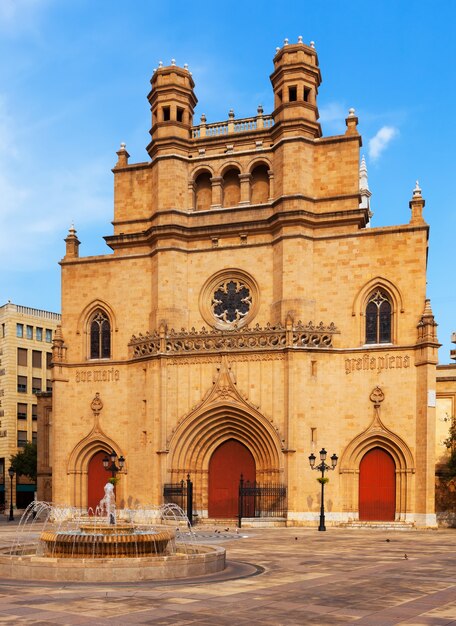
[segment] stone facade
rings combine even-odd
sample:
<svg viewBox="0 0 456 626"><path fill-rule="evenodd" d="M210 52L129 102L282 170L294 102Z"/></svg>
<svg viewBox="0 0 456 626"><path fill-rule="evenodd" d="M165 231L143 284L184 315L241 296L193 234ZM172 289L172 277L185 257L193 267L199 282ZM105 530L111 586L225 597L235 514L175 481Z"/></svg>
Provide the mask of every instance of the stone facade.
<svg viewBox="0 0 456 626"><path fill-rule="evenodd" d="M163 486L192 475L196 509L201 518L210 515L210 462L216 450L228 440L238 441L254 458L257 482L278 482L287 486L289 524L313 524L319 513L320 488L307 456L323 446L340 457L326 490L328 523L356 520L359 514L359 481L361 460L375 448L394 460L394 520L434 526L435 405L436 327L426 292L428 227L423 217L424 201L417 183L410 202L411 216L408 224L372 229L366 172L363 162L360 175L360 137L354 110L349 110L345 135L323 137L318 119L317 94L321 79L316 50L301 42L278 49L271 78L275 111L266 116L260 106L255 117L238 121L231 111L227 122L193 125L194 85L190 72L173 64L154 71L149 99L153 116L148 162L131 164L125 145L120 148L114 171L114 234L105 238L113 254L81 259L75 228L69 231L62 265L62 325L54 343L54 386L52 440L53 501L87 507L90 460L101 451L113 450L127 459L117 496L126 505L163 501Z"/></svg>

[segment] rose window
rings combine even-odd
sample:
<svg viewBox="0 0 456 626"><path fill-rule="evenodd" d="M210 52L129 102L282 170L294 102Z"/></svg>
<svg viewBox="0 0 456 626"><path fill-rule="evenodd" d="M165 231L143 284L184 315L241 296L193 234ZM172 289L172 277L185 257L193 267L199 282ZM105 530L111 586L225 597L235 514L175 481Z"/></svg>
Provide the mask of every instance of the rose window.
<svg viewBox="0 0 456 626"><path fill-rule="evenodd" d="M248 314L252 305L252 296L249 287L243 282L239 280L230 279L219 284L213 293L211 307L214 317L218 320L228 325L233 325L242 321Z"/></svg>

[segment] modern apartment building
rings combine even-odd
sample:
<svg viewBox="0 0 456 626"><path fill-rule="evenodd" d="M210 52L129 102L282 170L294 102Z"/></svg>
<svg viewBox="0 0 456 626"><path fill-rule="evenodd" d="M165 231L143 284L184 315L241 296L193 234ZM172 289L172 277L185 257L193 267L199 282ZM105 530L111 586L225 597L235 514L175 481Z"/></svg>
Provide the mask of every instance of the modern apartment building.
<svg viewBox="0 0 456 626"><path fill-rule="evenodd" d="M36 441L37 419L37 402L36 393L51 390L51 379L50 366L51 362L53 333L61 318L60 314L18 305L9 302L0 307L0 503L10 504L10 479L8 475L10 464L10 457L23 447L27 441ZM13 503L22 508L32 500L36 486L23 476L13 478Z"/></svg>

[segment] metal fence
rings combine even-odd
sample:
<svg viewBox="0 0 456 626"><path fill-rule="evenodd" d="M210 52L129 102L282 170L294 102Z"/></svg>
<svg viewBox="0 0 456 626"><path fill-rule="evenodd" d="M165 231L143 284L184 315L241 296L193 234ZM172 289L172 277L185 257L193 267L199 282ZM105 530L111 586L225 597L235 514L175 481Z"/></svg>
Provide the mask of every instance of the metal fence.
<svg viewBox="0 0 456 626"><path fill-rule="evenodd" d="M168 504L172 503L177 505L183 509L186 513L190 524L193 524L193 484L190 478L188 474L186 480L182 479L179 483L170 483L164 484L164 489L163 493L164 499L164 503Z"/></svg>
<svg viewBox="0 0 456 626"><path fill-rule="evenodd" d="M287 489L285 485L276 483L261 484L257 482L244 481L242 474L239 485L239 527L241 527L242 518L257 518L286 517L287 511Z"/></svg>

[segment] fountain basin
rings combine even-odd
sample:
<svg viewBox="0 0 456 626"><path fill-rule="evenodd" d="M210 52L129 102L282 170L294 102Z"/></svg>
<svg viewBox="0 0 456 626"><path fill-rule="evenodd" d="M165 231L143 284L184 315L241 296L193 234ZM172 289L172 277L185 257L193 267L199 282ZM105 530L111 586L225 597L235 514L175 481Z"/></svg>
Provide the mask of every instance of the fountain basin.
<svg viewBox="0 0 456 626"><path fill-rule="evenodd" d="M174 540L175 530L163 530L156 532L150 530L140 531L132 524L116 524L112 525L90 524L81 524L79 531L61 531L47 530L41 533L40 540L43 550L43 556L49 557L78 558L117 558L142 557L161 554L165 553L169 541Z"/></svg>
<svg viewBox="0 0 456 626"><path fill-rule="evenodd" d="M180 552L177 544L177 552L172 555L158 555L146 557L102 558L67 558L38 556L34 554L8 555L0 553L0 578L22 580L36 580L66 582L98 582L102 583L168 580L202 576L225 570L225 550L218 546L185 546L185 552ZM36 548L31 546L32 551Z"/></svg>

